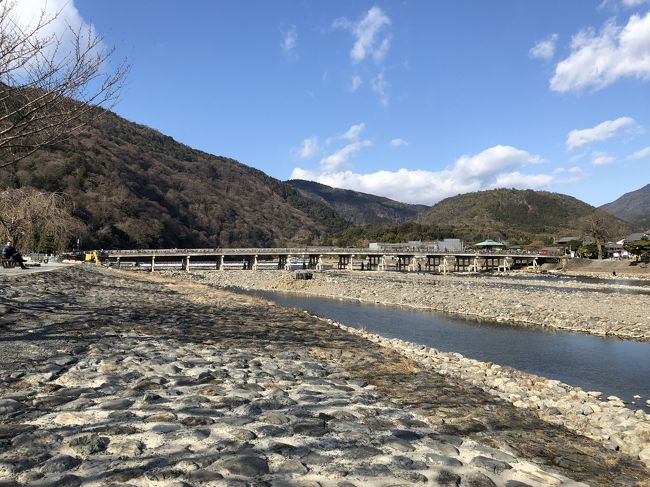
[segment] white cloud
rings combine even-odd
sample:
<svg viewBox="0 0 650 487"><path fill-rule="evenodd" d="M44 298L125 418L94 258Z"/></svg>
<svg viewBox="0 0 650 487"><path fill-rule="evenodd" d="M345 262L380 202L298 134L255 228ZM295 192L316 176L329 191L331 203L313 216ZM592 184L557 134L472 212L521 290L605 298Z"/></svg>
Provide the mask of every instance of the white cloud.
<svg viewBox="0 0 650 487"><path fill-rule="evenodd" d="M350 141L358 141L361 131L364 129L365 125L364 123L360 123L351 126L341 137L342 139Z"/></svg>
<svg viewBox="0 0 650 487"><path fill-rule="evenodd" d="M626 128L633 128L636 124L633 118L627 117L620 117L614 120L607 120L592 128L576 130L572 130L567 136L566 145L568 149L575 149L594 142L604 141L614 136L619 131Z"/></svg>
<svg viewBox="0 0 650 487"><path fill-rule="evenodd" d="M285 55L292 58L295 54L295 50L297 46L298 36L297 31L295 25L291 25L288 29L281 31L282 37L281 47Z"/></svg>
<svg viewBox="0 0 650 487"><path fill-rule="evenodd" d="M615 157L609 154L602 152L596 152L592 154L592 161L591 161L594 166L602 166L610 164L616 161Z"/></svg>
<svg viewBox="0 0 650 487"><path fill-rule="evenodd" d="M372 142L368 140L362 140L360 141L354 141L335 152L323 158L320 163L321 170L327 173L333 173L341 170L347 167L349 158L363 148L372 146Z"/></svg>
<svg viewBox="0 0 650 487"><path fill-rule="evenodd" d="M629 160L638 160L648 158L650 158L650 146L645 148L631 154L626 158Z"/></svg>
<svg viewBox="0 0 650 487"><path fill-rule="evenodd" d="M41 17L46 21L44 26L39 30L36 37L42 41L49 39L54 41L42 52L48 57L54 57L55 62L61 62L69 56L77 31L81 36L81 40L87 40L89 35L91 39L97 35L92 24L86 23L75 6L73 0L32 0L12 2L10 20L19 28L25 32L35 28L38 24ZM3 32L12 28L6 24L0 27ZM101 43L95 47L99 51L105 47ZM58 42L59 48L55 49ZM25 74L24 70L20 74Z"/></svg>
<svg viewBox="0 0 650 487"><path fill-rule="evenodd" d="M568 177L562 178L564 179L555 178L554 182L564 184L577 181L586 177L586 174L582 168L578 166L573 166L568 168L560 167L553 170L553 175L557 176L558 175L568 174Z"/></svg>
<svg viewBox="0 0 650 487"><path fill-rule="evenodd" d="M617 11L621 9L630 9L638 7L647 3L649 3L650 0L602 0L598 6L598 10L607 9L614 11Z"/></svg>
<svg viewBox="0 0 650 487"><path fill-rule="evenodd" d="M456 162L454 166L454 171L458 173L463 174L470 178L479 179L484 181L504 171L528 165L541 163L544 160L539 156L532 156L528 152L509 146L498 145L491 148L487 149L476 155L472 156L462 155Z"/></svg>
<svg viewBox="0 0 650 487"><path fill-rule="evenodd" d="M535 174L531 175L527 174L523 174L515 170L514 172L498 175L495 180L493 187L497 188L501 187L532 188L537 188L546 187L555 181L555 176L548 174Z"/></svg>
<svg viewBox="0 0 650 487"><path fill-rule="evenodd" d="M585 29L573 36L571 44L571 54L565 59L558 63L550 83L551 90L559 92L582 91L588 88L595 90L603 88L626 76L644 80L650 80L650 11L643 16L633 14L623 28L612 21L606 23L598 34L592 29Z"/></svg>
<svg viewBox="0 0 650 487"><path fill-rule="evenodd" d="M321 159L320 166L322 171L331 172L341 170L348 166L348 162L351 157L362 149L373 145L370 140L360 140L361 133L365 127L365 123L361 122L360 123L351 125L346 132L335 136L326 138L323 146L320 145L317 137L313 136L302 141L300 147L291 150L291 154L295 158L303 160L312 158L317 155L323 154L326 149L335 144L344 141L344 145Z"/></svg>
<svg viewBox="0 0 650 487"><path fill-rule="evenodd" d="M354 93L355 92L359 89L363 82L360 76L356 75L353 75L351 79L350 91Z"/></svg>
<svg viewBox="0 0 650 487"><path fill-rule="evenodd" d="M391 22L390 20L380 7L374 6L356 23L344 18L336 19L333 24L333 28L342 28L351 32L355 37L355 42L350 52L350 56L353 62L358 63L370 56L377 63L381 62L387 54L390 47L391 37L386 31Z"/></svg>
<svg viewBox="0 0 650 487"><path fill-rule="evenodd" d="M551 35L545 39L538 41L529 51L529 57L536 59L540 59L546 61L550 61L554 56L557 42L560 36L556 33Z"/></svg>
<svg viewBox="0 0 650 487"><path fill-rule="evenodd" d="M585 151L577 153L570 157L569 161L570 163L574 163L586 157L589 154Z"/></svg>
<svg viewBox="0 0 650 487"><path fill-rule="evenodd" d="M296 149L292 150L292 154L299 159L309 159L321 152L317 137L311 137L303 140L300 147Z"/></svg>
<svg viewBox="0 0 650 487"><path fill-rule="evenodd" d="M387 92L388 86L383 73L379 73L378 75L371 80L371 88L379 97L379 101L381 105L386 106L389 104L389 96Z"/></svg>
<svg viewBox="0 0 650 487"><path fill-rule="evenodd" d="M521 172L522 168L543 162L541 157L510 146L497 145L474 155L463 155L450 167L437 171L400 169L396 171L379 171L367 174L357 173L350 170L339 170L329 171L321 165L321 171L311 171L295 167L290 178L312 180L335 187L355 190L383 196L406 202L432 204L446 197L462 193L506 186L524 188L543 188L555 183L564 182L558 176L545 174L525 174Z"/></svg>
<svg viewBox="0 0 650 487"><path fill-rule="evenodd" d="M636 7L649 2L647 1L649 0L621 0L621 4L625 7L630 8Z"/></svg>
<svg viewBox="0 0 650 487"><path fill-rule="evenodd" d="M409 145L407 141L401 138L393 138L389 143L390 147L396 148Z"/></svg>

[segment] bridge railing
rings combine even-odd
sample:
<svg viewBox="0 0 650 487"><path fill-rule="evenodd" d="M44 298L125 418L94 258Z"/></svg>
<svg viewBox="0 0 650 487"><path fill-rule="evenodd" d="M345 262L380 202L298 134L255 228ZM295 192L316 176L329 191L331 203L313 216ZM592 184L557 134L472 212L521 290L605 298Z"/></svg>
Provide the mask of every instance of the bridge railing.
<svg viewBox="0 0 650 487"><path fill-rule="evenodd" d="M456 252L407 249L401 250L392 249L388 250L379 250L363 248L315 247L288 247L284 248L215 248L191 249L187 248L155 249L107 250L101 252L111 258L123 257L184 256L216 256L223 255L227 256L278 255L326 255L331 256L342 255L375 256L401 256L424 257L428 256L489 257L535 258L548 258L553 256L546 256L534 253L500 251L494 252L467 250Z"/></svg>

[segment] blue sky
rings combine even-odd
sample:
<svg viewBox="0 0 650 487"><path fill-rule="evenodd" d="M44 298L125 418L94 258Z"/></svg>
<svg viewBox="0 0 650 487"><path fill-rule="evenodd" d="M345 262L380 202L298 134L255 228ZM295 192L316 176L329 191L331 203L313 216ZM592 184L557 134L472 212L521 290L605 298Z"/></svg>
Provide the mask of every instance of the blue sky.
<svg viewBox="0 0 650 487"><path fill-rule="evenodd" d="M62 3L65 17L93 25L119 57L127 56L133 68L116 112L130 120L148 125L194 148L233 158L283 180L296 176L413 203L430 204L457 193L500 187L544 189L569 194L597 206L650 183L650 2L645 0L467 1L201 1L49 0L48 9Z"/></svg>

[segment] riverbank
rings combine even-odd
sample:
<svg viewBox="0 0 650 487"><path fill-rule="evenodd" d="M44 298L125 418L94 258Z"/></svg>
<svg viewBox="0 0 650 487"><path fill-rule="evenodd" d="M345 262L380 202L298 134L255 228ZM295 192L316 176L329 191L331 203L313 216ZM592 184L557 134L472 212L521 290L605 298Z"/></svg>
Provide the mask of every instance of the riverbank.
<svg viewBox="0 0 650 487"><path fill-rule="evenodd" d="M0 485L117 485L154 486L245 485L338 486L404 484L543 486L547 485L645 485L649 473L638 460L564 428L526 414L508 402L438 372L387 347L302 312L200 284L122 272L76 267L47 273L1 278L0 403Z"/></svg>
<svg viewBox="0 0 650 487"><path fill-rule="evenodd" d="M602 259L604 260L574 258L576 259L569 259L564 266L558 266L561 270L561 274L581 276L589 276L607 278L611 278L614 276L620 278L628 278L650 280L650 265L647 263L630 260Z"/></svg>
<svg viewBox="0 0 650 487"><path fill-rule="evenodd" d="M606 398L597 391L588 391L510 368L466 358L457 353L447 353L431 348L394 339L388 339L357 330L353 332L387 346L392 346L398 351L419 362L421 366L469 385L479 387L488 393L511 403L516 407L533 413L545 421L561 425L601 442L609 448L621 450L650 463L650 416L639 410L627 409L622 400L614 396ZM449 296L459 299L467 298L467 292L490 292L495 284L493 280L468 276L439 277L410 274L380 273L317 273L311 281L293 280L290 273L229 271L221 273L215 272L178 274L187 278L226 285L258 289L262 288L292 291L310 295L322 295L324 289L330 291L334 285L341 283L340 293L332 297L365 300L358 286L362 285L366 295L376 299L383 289L413 303L428 293L444 293L447 306L454 305ZM527 298L553 305L554 293L576 294L563 291L543 290L530 291L529 287L540 284L504 278L497 287L513 283L531 293ZM583 284L584 293L596 293L597 284ZM614 297L632 298L636 300L640 296L616 295ZM601 298L613 302L612 295L604 294ZM576 310L594 309L587 303ZM404 294L410 285L410 295ZM340 325L350 332L354 329ZM455 291L449 292L449 286Z"/></svg>
<svg viewBox="0 0 650 487"><path fill-rule="evenodd" d="M624 294L623 291L635 291L633 286L597 284L574 282L559 279L555 281L528 279L524 281L505 276L498 279L469 275L443 275L384 272L345 272L337 271L313 272L312 280L295 280L295 273L287 271L240 271L230 270L224 272L194 271L190 274L171 271L165 274L181 278L188 277L221 287L238 287L246 289L290 291L310 295L432 310L499 322L621 338L649 342L650 338L650 294Z"/></svg>

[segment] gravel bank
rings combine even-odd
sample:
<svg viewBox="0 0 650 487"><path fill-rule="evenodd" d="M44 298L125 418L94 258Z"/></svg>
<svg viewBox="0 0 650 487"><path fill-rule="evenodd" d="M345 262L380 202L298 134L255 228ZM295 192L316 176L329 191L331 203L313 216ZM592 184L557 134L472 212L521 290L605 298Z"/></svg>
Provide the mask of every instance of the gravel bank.
<svg viewBox="0 0 650 487"><path fill-rule="evenodd" d="M553 283L546 281L484 278L468 276L443 276L424 274L366 272L314 272L312 281L295 281L294 273L282 271L228 271L224 272L208 271L194 271L190 274L196 279L222 287L230 286L251 289L292 291L306 294L426 309L527 326L538 326L567 331L642 341L650 341L650 294L625 294L615 291L634 290L633 286L591 284L560 281ZM169 272L180 278L187 277L183 272ZM610 293L599 292L606 288Z"/></svg>
<svg viewBox="0 0 650 487"><path fill-rule="evenodd" d="M0 280L2 338L0 355L14 359L0 363L0 484L7 485L255 486L454 485L494 486L591 485L643 485L649 474L641 462L559 426L522 413L508 402L434 370L389 348L300 312L199 284L110 271L73 269ZM17 346L25 355L15 357Z"/></svg>
<svg viewBox="0 0 650 487"><path fill-rule="evenodd" d="M572 327L555 325L548 318L559 313L550 309L559 309L560 299L574 301L570 312L563 315L562 320L580 319L584 323L592 323L594 313L602 313L607 310L617 317L622 327L637 320L650 309L649 296L599 293L597 284L570 284L584 289L567 293L559 288L565 284L557 283L558 289L531 290L529 286L549 286L548 282L520 281L505 278L499 281L468 277L443 277L406 274L317 273L312 281L296 281L291 273L229 271L225 272L207 272L176 275L222 286L234 286L253 289L279 290L366 301L441 309L424 303L444 303L442 310L506 321L512 316L501 309L495 317L493 307L501 301L493 297L492 293L509 293L511 306L519 317L526 306L516 300L535 301L537 312L525 311L527 319L537 318L537 322L526 321L527 326L534 324L578 331ZM478 386L490 394L512 403L515 407L531 411L543 420L563 426L601 442L608 448L621 450L650 464L650 416L640 410L632 411L617 397L603 398L598 391L588 391L505 367L466 358L459 354L440 352L434 349L397 340L386 339L337 324L347 330L404 353L422 366L472 386ZM479 302L470 304L472 312L468 312L462 300ZM633 330L641 328L635 322ZM512 289L513 284L522 289Z"/></svg>

